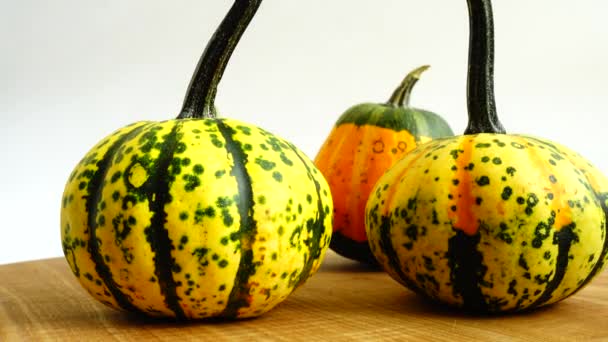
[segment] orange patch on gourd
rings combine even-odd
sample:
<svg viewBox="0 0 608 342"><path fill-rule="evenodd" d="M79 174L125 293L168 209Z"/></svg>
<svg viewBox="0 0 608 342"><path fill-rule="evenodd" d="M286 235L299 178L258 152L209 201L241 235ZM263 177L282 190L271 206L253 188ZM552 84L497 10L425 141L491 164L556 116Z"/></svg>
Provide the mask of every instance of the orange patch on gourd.
<svg viewBox="0 0 608 342"><path fill-rule="evenodd" d="M333 128L315 159L315 164L328 181L334 201L334 231L339 231L345 236L357 242L363 242L367 241L364 222L365 205L373 187L379 178L392 166L408 152L414 149L417 145L415 137L406 130L398 131L371 125L358 125L347 123ZM430 141L429 137L419 137L420 142Z"/></svg>
<svg viewBox="0 0 608 342"><path fill-rule="evenodd" d="M452 186L450 193L452 195L451 204L448 209L448 217L452 220L454 228L461 230L468 235L472 235L476 234L479 226L473 208L475 204L476 200L472 194L473 182L468 166L472 158L472 146L473 140L469 138L465 138L461 143L460 148L461 151L455 161L457 169L455 179L458 180L458 184ZM451 210L454 205L456 210Z"/></svg>

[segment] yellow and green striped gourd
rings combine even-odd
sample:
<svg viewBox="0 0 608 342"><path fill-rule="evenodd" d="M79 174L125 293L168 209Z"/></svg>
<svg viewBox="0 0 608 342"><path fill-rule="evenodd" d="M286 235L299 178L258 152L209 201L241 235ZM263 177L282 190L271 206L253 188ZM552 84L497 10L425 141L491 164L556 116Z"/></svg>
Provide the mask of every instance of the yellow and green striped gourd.
<svg viewBox="0 0 608 342"><path fill-rule="evenodd" d="M608 255L607 219L608 211L608 179L576 152L557 143L541 138L523 135L506 134L496 115L493 88L493 32L491 0L468 0L471 24L468 95L469 125L464 135L434 140L418 147L383 175L373 189L366 207L366 227L371 249L378 261L393 278L419 294L448 305L481 312L500 312L530 309L557 302L575 293L590 282L605 266Z"/></svg>
<svg viewBox="0 0 608 342"><path fill-rule="evenodd" d="M65 188L61 211L61 236L65 256L73 272L85 289L98 300L112 307L147 315L192 319L214 317L239 318L257 316L273 308L318 270L331 237L332 204L330 191L324 178L307 157L291 143L260 128L232 119L216 118L213 104L217 85L232 51L260 4L261 0L237 0L216 32L199 63L181 112L177 119L158 122L142 121L117 130L92 148L72 172Z"/></svg>

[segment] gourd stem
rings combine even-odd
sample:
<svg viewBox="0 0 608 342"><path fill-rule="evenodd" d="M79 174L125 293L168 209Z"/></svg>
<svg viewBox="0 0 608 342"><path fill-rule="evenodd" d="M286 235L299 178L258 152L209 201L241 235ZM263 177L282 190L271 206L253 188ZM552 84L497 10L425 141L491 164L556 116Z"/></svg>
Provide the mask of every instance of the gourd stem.
<svg viewBox="0 0 608 342"><path fill-rule="evenodd" d="M388 102L388 104L398 107L408 107L409 105L411 93L414 86L420 78L421 74L425 71L431 66L428 65L424 65L410 72L404 79L397 89L393 93Z"/></svg>
<svg viewBox="0 0 608 342"><path fill-rule="evenodd" d="M494 32L491 0L468 0L470 29L467 92L467 98L469 122L464 134L491 133L506 133L497 116L494 94L493 74L494 70Z"/></svg>
<svg viewBox="0 0 608 342"><path fill-rule="evenodd" d="M229 60L239 40L261 4L262 0L235 0L233 5L209 41L199 61L188 88L181 111L177 118L181 119L188 118L214 118L216 114L214 104L217 88Z"/></svg>

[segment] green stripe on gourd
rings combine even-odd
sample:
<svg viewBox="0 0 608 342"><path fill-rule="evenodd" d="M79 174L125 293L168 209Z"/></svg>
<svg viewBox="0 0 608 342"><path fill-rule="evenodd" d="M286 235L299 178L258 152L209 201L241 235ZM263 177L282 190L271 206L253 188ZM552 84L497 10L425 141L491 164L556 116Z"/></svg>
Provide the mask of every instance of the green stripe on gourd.
<svg viewBox="0 0 608 342"><path fill-rule="evenodd" d="M318 269L331 238L332 203L328 185L310 160L292 144L267 131L240 121L214 117L213 101L217 84L227 60L225 49L234 49L236 34L240 34L257 9L260 1L237 1L217 31L230 33L235 24L242 29L231 36L216 34L202 58L192 83L179 119L159 122L139 122L118 130L93 147L75 168L65 187L61 212L61 231L64 254L73 272L92 296L109 306L148 315L191 319L213 317L239 318L256 316L268 311L282 301Z"/></svg>

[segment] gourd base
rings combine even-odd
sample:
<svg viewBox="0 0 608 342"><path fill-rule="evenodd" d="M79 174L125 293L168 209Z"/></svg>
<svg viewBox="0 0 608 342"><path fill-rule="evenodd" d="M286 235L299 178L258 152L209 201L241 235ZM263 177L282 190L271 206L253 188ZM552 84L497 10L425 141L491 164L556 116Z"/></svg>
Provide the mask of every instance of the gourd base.
<svg viewBox="0 0 608 342"><path fill-rule="evenodd" d="M342 234L338 231L333 231L330 243L330 249L331 249L338 254L344 257L379 268L379 265L372 253L367 241L363 242L357 242L350 239Z"/></svg>

